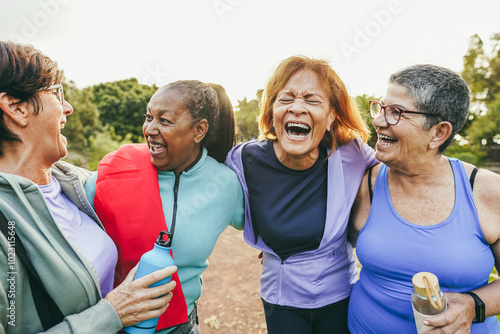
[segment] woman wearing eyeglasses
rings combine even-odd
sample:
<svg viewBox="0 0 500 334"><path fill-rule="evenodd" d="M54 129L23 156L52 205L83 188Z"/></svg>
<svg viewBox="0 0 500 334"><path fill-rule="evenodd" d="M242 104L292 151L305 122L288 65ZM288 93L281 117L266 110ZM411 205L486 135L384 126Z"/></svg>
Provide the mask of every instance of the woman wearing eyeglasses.
<svg viewBox="0 0 500 334"><path fill-rule="evenodd" d="M117 254L116 247L107 234L85 196L84 183L91 173L58 160L67 155L66 140L61 131L73 109L63 96L62 75L52 60L33 47L0 41L0 231L0 333L17 333L22 334L39 333L50 329L50 333L115 333L120 329L160 315L166 310L175 283L155 288L147 288L153 283L172 274L176 267L170 267L133 282L135 269L130 272L123 284L112 290Z"/></svg>
<svg viewBox="0 0 500 334"><path fill-rule="evenodd" d="M357 255L362 265L360 277L352 292L349 308L349 328L352 333L417 333L411 304L412 276L421 271L435 273L447 300L447 311L437 317L424 319L424 324L436 328L427 333L500 333L500 327L494 315L500 313L500 282L487 283L494 266L499 268L500 254L500 176L467 163L444 156L443 152L468 117L469 91L466 83L460 76L447 69L431 65L415 65L390 76L386 97L380 102L372 101L370 107L378 139L376 157L382 163L364 175L352 212L350 237L356 246Z"/></svg>

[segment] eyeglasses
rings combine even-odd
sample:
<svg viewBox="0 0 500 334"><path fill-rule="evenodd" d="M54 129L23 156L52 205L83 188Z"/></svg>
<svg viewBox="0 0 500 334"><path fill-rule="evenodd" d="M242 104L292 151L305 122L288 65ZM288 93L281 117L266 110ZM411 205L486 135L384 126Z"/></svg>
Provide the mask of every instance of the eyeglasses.
<svg viewBox="0 0 500 334"><path fill-rule="evenodd" d="M51 86L42 88L37 91L41 91L52 90L52 91L58 98L60 103L63 104L64 102L64 95L63 88L62 84L56 84Z"/></svg>
<svg viewBox="0 0 500 334"><path fill-rule="evenodd" d="M376 101L369 101L370 113L374 120L383 110L385 121L390 125L396 125L400 121L402 113L408 113L428 115L436 116L436 114L428 113L424 112L414 111L405 110L399 107L394 105L384 106L380 102Z"/></svg>

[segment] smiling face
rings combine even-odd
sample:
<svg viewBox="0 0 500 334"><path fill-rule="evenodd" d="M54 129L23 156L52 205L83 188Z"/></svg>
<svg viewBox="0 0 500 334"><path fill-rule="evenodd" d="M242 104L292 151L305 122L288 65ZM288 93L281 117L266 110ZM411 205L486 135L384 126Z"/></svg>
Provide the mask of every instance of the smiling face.
<svg viewBox="0 0 500 334"><path fill-rule="evenodd" d="M391 167L399 167L404 170L408 170L414 166L416 166L418 161L424 157L429 150L428 145L431 139L431 132L424 129L424 115L406 113L402 114L399 123L392 125L387 124L381 112L373 121L378 137L376 158L380 161ZM417 110L415 101L409 97L407 88L398 84L389 84L385 98L381 103L385 105L395 105L406 110Z"/></svg>
<svg viewBox="0 0 500 334"><path fill-rule="evenodd" d="M51 90L37 92L40 103L40 110L36 115L34 111L30 111L30 117L29 124L31 131L29 136L40 149L36 151L41 153L42 159L46 161L50 165L66 156L68 152L66 147L67 143L66 139L61 133L61 129L63 129L67 121L66 117L73 113L73 108L68 102L64 100L62 106L56 93Z"/></svg>
<svg viewBox="0 0 500 334"><path fill-rule="evenodd" d="M334 120L334 112L329 103L329 97L318 76L313 70L300 70L293 74L278 94L273 106L273 126L276 132L277 140L274 145L276 153L281 162L290 168L299 169L304 169L313 165L318 156L318 147L325 133L330 127Z"/></svg>
<svg viewBox="0 0 500 334"><path fill-rule="evenodd" d="M143 132L150 150L151 161L156 168L160 170L172 170L179 173L195 161L200 151L200 140L197 130L197 126L193 124L193 118L184 103L184 94L174 89L163 89L154 94L149 103L145 117L146 117L143 127Z"/></svg>

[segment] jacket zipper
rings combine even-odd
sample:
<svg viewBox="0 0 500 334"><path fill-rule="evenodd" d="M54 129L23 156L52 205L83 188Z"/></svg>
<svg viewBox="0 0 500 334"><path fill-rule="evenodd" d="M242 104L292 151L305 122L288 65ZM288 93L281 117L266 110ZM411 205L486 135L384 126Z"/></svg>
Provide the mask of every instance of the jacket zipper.
<svg viewBox="0 0 500 334"><path fill-rule="evenodd" d="M174 187L173 192L174 190L174 197L173 210L172 217L171 226L167 234L173 244L173 236L175 228L176 220L177 208L178 190L180 181L180 177L182 173L182 171L178 173L174 173L175 177Z"/></svg>
<svg viewBox="0 0 500 334"><path fill-rule="evenodd" d="M278 294L278 302L277 304L281 306L282 304L282 295L283 283L283 279L284 273L283 275L284 267L284 262L285 261L281 260L279 278L278 283L279 281Z"/></svg>

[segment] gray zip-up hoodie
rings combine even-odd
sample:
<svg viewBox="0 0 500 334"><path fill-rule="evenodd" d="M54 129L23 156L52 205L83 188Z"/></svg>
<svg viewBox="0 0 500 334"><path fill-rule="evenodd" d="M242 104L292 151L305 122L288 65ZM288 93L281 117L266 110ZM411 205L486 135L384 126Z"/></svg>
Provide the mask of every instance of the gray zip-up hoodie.
<svg viewBox="0 0 500 334"><path fill-rule="evenodd" d="M0 173L0 209L8 220L9 239L0 233L0 334L26 334L43 332L43 328L36 310L31 291L26 268L15 255L16 240L20 238L33 265L37 271L45 287L65 316L64 321L44 333L116 333L122 326L119 316L109 302L101 298L98 276L91 264L79 253L65 237L56 224L37 185L25 178L11 174ZM83 183L90 177L90 172L63 162L57 162L52 169L52 174L60 182L63 193L80 209L102 226L86 198Z"/></svg>

